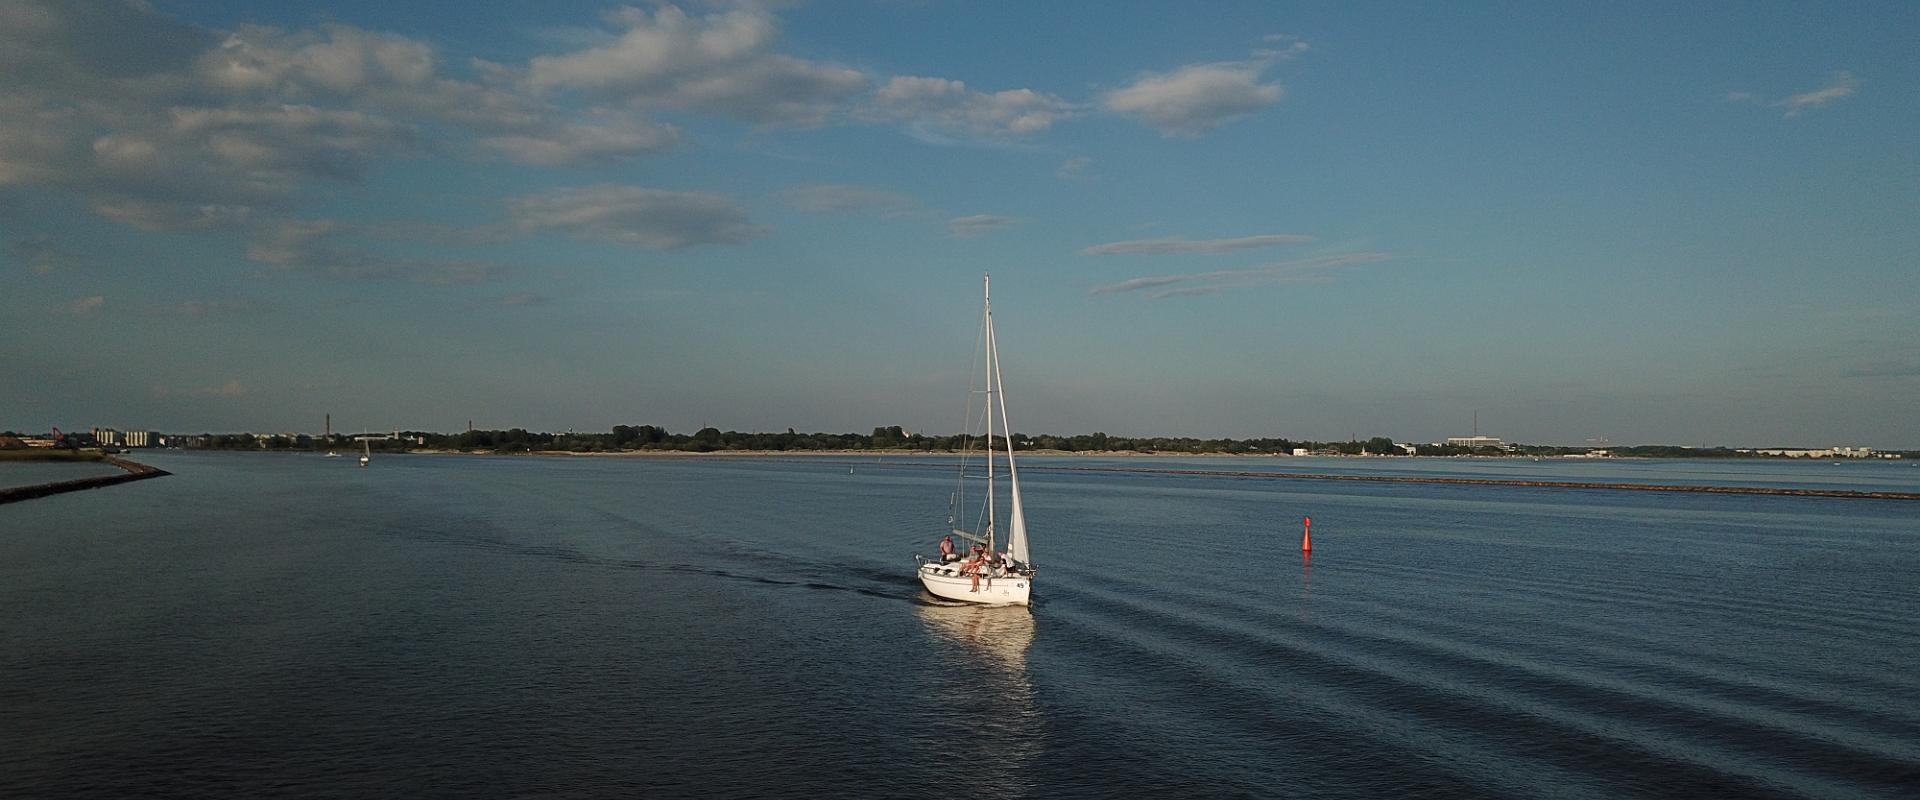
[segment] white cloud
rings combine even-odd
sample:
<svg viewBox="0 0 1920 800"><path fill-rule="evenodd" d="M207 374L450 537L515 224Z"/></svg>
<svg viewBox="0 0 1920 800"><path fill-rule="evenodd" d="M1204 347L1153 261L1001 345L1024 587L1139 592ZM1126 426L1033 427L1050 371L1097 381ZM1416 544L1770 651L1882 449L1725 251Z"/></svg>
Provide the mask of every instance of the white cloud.
<svg viewBox="0 0 1920 800"><path fill-rule="evenodd" d="M819 213L841 213L865 211L902 212L914 206L912 198L899 193L874 188L846 185L815 185L784 190L776 193L774 198L788 207L796 210Z"/></svg>
<svg viewBox="0 0 1920 800"><path fill-rule="evenodd" d="M269 108L174 108L168 112L175 141L160 146L167 149L188 148L211 157L199 161L232 172L232 177L273 195L289 191L303 178L323 177L346 180L358 177L372 160L410 148L415 136L412 126L364 112L299 105L283 105ZM159 152L142 152L140 156L160 156Z"/></svg>
<svg viewBox="0 0 1920 800"><path fill-rule="evenodd" d="M1821 89L1791 96L1771 105L1786 109L1785 116L1790 118L1797 116L1805 110L1821 107L1855 94L1860 82L1848 71L1839 71L1834 73L1827 85Z"/></svg>
<svg viewBox="0 0 1920 800"><path fill-rule="evenodd" d="M70 314L81 315L89 313L103 306L106 302L104 296L95 295L76 299L65 306L65 311Z"/></svg>
<svg viewBox="0 0 1920 800"><path fill-rule="evenodd" d="M454 124L466 130L492 133L529 131L551 127L566 114L514 89L512 71L484 61L471 62L479 81L454 80L438 75L438 57L429 44L391 34L374 33L342 25L330 25L314 30L287 32L272 27L242 26L200 57L193 70L200 83L238 102L284 102L347 106L397 116L430 119Z"/></svg>
<svg viewBox="0 0 1920 800"><path fill-rule="evenodd" d="M1090 256L1128 254L1221 253L1286 244L1303 243L1313 241L1313 237L1293 234L1270 234L1236 238L1205 240L1189 240L1182 238L1170 238L1122 241L1088 247L1081 250L1078 254Z"/></svg>
<svg viewBox="0 0 1920 800"><path fill-rule="evenodd" d="M501 305L527 307L544 305L549 302L549 298L530 291L523 291L507 294L500 299Z"/></svg>
<svg viewBox="0 0 1920 800"><path fill-rule="evenodd" d="M867 78L857 70L799 59L771 51L778 34L773 18L764 11L749 8L695 18L672 4L650 11L629 7L611 14L609 20L626 28L615 41L564 55L533 57L524 82L534 91L577 90L621 99L639 108L671 108L714 114L762 124L820 125L843 101L868 88Z"/></svg>
<svg viewBox="0 0 1920 800"><path fill-rule="evenodd" d="M676 129L623 112L561 110L524 91L514 70L474 61L475 82L440 76L435 49L422 41L335 24L296 32L246 24L217 37L154 12L143 3L81 1L65 3L12 2L0 7L0 183L31 184L75 192L104 217L148 231L198 231L239 227L289 211L315 181L356 181L382 161L426 151L449 139L465 147L446 148L545 166L585 164L666 150L678 140Z"/></svg>
<svg viewBox="0 0 1920 800"><path fill-rule="evenodd" d="M1263 60L1250 62L1227 62L1190 65L1166 74L1149 73L1140 76L1132 85L1104 94L1102 104L1109 111L1137 118L1168 136L1196 136L1278 102L1285 93L1278 82L1261 83L1261 74L1269 63Z"/></svg>
<svg viewBox="0 0 1920 800"><path fill-rule="evenodd" d="M884 122L904 122L919 132L937 137L984 138L1005 138L1041 133L1074 112L1073 104L1054 96L1023 89L1003 91L989 94L968 89L963 82L941 78L900 76L894 78L877 90L860 112L861 118Z"/></svg>
<svg viewBox="0 0 1920 800"><path fill-rule="evenodd" d="M1155 299L1173 296L1211 293L1233 288L1265 284L1325 282L1331 279L1331 273L1344 268L1383 261L1393 257L1387 252L1364 252L1282 262L1246 269L1144 277L1094 287L1089 293L1096 295L1144 291L1149 298Z"/></svg>
<svg viewBox="0 0 1920 800"><path fill-rule="evenodd" d="M208 84L232 92L270 92L278 96L309 92L357 93L378 86L425 86L433 80L436 69L434 52L428 44L395 35L374 33L342 25L329 25L317 30L288 34L270 27L243 25L200 58L195 68Z"/></svg>
<svg viewBox="0 0 1920 800"><path fill-rule="evenodd" d="M523 233L557 231L582 239L609 241L650 249L667 250L706 244L742 243L760 234L761 229L751 224L747 214L724 195L699 192L680 192L630 186L602 185L555 190L510 200L508 208L512 225Z"/></svg>
<svg viewBox="0 0 1920 800"><path fill-rule="evenodd" d="M947 224L950 234L957 237L975 237L1019 223L1021 219L987 214L979 214L950 219Z"/></svg>

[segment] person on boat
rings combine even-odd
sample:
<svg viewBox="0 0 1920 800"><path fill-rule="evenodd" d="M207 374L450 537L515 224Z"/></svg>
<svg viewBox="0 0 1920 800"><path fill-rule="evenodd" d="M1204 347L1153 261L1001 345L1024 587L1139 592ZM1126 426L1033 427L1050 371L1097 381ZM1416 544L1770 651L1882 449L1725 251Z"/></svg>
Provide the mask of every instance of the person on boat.
<svg viewBox="0 0 1920 800"><path fill-rule="evenodd" d="M1001 553L997 552L993 552L988 555L987 562L988 573L990 577L1001 577L1005 574L1006 562Z"/></svg>
<svg viewBox="0 0 1920 800"><path fill-rule="evenodd" d="M941 556L941 563L949 563L960 558L955 551L955 547L951 535L943 537L939 545L939 549Z"/></svg>
<svg viewBox="0 0 1920 800"><path fill-rule="evenodd" d="M960 572L969 575L972 580L972 587L969 592L978 592L983 574L986 570L987 561L985 555L983 546L977 544L972 547L972 558L962 566ZM991 589L991 582L990 577L987 584Z"/></svg>

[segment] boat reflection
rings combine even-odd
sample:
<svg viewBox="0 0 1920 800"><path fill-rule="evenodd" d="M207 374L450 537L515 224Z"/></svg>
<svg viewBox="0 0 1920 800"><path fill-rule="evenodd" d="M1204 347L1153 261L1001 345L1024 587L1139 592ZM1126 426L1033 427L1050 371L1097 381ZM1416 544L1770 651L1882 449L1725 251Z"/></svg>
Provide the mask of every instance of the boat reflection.
<svg viewBox="0 0 1920 800"><path fill-rule="evenodd" d="M1035 618L1027 606L986 607L972 604L951 606L924 604L915 608L937 648L951 655L953 684L939 692L945 711L929 721L957 764L964 764L973 782L991 788L991 797L1025 797L1037 790L1028 767L1044 748L1045 728L1028 672L1027 653L1035 638Z"/></svg>
<svg viewBox="0 0 1920 800"><path fill-rule="evenodd" d="M1034 640L1035 620L1029 608L1024 606L993 607L974 605L940 605L924 604L917 607L920 618L940 641L959 645L991 662L991 666L1011 677L1025 681L1026 653Z"/></svg>

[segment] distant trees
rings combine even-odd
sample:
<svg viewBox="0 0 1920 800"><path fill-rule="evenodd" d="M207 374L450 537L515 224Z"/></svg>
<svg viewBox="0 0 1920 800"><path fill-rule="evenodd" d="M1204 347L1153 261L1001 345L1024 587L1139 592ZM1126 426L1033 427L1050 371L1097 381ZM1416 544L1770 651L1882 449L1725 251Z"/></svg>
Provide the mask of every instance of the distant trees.
<svg viewBox="0 0 1920 800"><path fill-rule="evenodd" d="M707 452L748 451L760 452L837 451L957 452L980 445L980 436L914 434L897 425L874 427L869 434L829 433L724 431L708 425L691 434L675 434L660 426L621 424L606 432L545 433L518 428L503 430L470 430L453 434L407 431L398 439L370 439L370 449L397 452L419 444L432 449L505 452L610 452L633 451ZM1380 436L1335 443L1273 438L1122 437L1100 432L1067 436L1016 432L1010 437L1016 450L1080 453L1139 453L1287 455L1298 449L1316 453L1398 455L1405 451L1391 438ZM350 436L312 437L301 435L209 434L186 438L190 448L264 450L358 449L362 446ZM1418 444L1414 450L1420 456L1585 455L1589 448L1529 445L1471 448L1442 444ZM1693 448L1664 445L1612 447L1613 455L1660 458L1732 458L1753 456L1724 448ZM995 436L995 448L1005 448L1004 440Z"/></svg>

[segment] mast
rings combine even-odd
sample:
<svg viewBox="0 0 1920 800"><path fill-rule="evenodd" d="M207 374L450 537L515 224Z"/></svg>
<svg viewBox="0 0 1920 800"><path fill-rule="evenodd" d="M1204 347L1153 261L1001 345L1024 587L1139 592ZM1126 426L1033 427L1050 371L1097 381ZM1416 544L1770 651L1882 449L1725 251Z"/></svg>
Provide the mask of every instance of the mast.
<svg viewBox="0 0 1920 800"><path fill-rule="evenodd" d="M986 545L989 552L994 551L995 517L995 502L993 460L993 415L994 399L996 394L994 361L996 352L992 321L989 274L983 274L983 288L985 340L988 353L986 368L986 391L985 444L984 453L986 457L987 508Z"/></svg>

